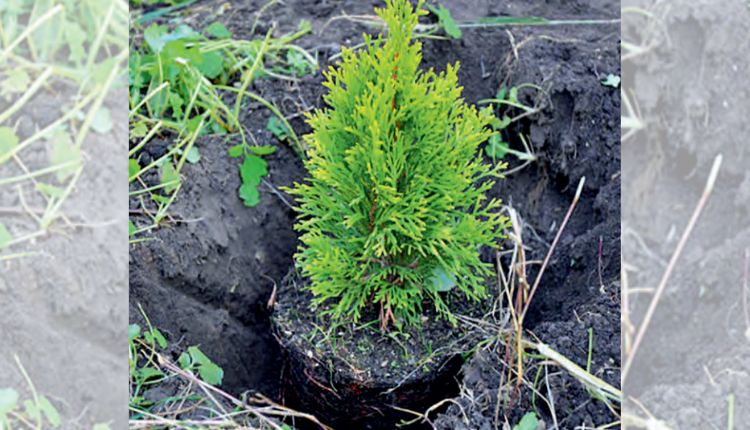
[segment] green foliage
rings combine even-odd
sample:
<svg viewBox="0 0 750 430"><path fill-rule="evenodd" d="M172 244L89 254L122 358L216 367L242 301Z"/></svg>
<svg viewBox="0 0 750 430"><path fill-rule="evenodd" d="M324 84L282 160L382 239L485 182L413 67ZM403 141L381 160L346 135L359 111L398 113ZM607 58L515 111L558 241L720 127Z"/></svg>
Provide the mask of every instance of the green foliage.
<svg viewBox="0 0 750 430"><path fill-rule="evenodd" d="M621 82L621 78L619 76L612 74L608 74L606 78L601 81L602 85L607 86L614 88L619 88Z"/></svg>
<svg viewBox="0 0 750 430"><path fill-rule="evenodd" d="M503 159L510 149L508 143L503 141L499 135L493 135L488 142L487 146L485 147L485 151L488 157L492 158L494 160L499 159Z"/></svg>
<svg viewBox="0 0 750 430"><path fill-rule="evenodd" d="M449 9L448 9L442 4L437 7L427 4L427 8L436 16L438 17L440 27L442 27L446 34L455 39L460 39L462 35L462 32L455 21Z"/></svg>
<svg viewBox="0 0 750 430"><path fill-rule="evenodd" d="M525 414L519 422L519 423L514 426L512 430L536 430L538 426L539 422L538 418L534 412L530 412Z"/></svg>
<svg viewBox="0 0 750 430"><path fill-rule="evenodd" d="M166 26L153 24L144 31L145 46L140 50L132 50L130 56L130 92L132 104L145 100L145 108L150 118L158 118L169 119L184 126L188 126L188 120L197 115L206 114L211 118L210 126L214 132L234 131L236 124L230 124L231 118L227 107L216 95L212 87L213 83L227 83L231 62L227 60L229 54L224 50L208 50L198 42L206 43L210 39L186 25L181 25L172 31L168 30ZM217 26L212 25L207 28L206 34L215 34L220 32Z"/></svg>
<svg viewBox="0 0 750 430"><path fill-rule="evenodd" d="M302 272L310 280L315 304L323 306L323 313L336 320L350 317L357 321L366 307L380 307L382 325L419 322L424 301L429 301L441 316L454 321L442 292L453 289L474 300L485 296L485 279L492 273L491 266L479 260L479 246L496 246L508 219L499 214L501 201L485 197L505 164L485 165L477 147L494 134L488 127L494 118L488 110L480 112L463 101L457 81L458 65L448 65L444 72L420 71L421 44L412 41L412 32L424 10L413 10L406 0L388 0L386 10L375 10L390 28L387 41L364 36L366 48L358 53L344 49L340 67L326 72L326 107L307 117L314 132L305 137L309 146L308 179L290 190L297 197L299 216L295 228L301 232L301 247L295 258Z"/></svg>
<svg viewBox="0 0 750 430"><path fill-rule="evenodd" d="M163 370L156 359L156 354L169 354L170 346L165 336L156 328L150 325L147 319L147 327L143 329L137 324L131 324L128 328L130 392L129 406L133 409L147 411L155 405L154 401L144 396L145 391L161 384L175 375ZM212 361L196 346L189 346L186 351L180 354L178 361L180 367L184 370L197 373L204 382L213 385L220 385L223 379L223 369Z"/></svg>
<svg viewBox="0 0 750 430"><path fill-rule="evenodd" d="M485 148L486 155L494 161L501 160L509 154L513 155L517 158L528 162L536 159L535 155L527 147L527 152L518 151L511 148L509 143L503 139L501 132L505 131L514 121L523 116L512 118L507 115L510 109L522 110L526 116L538 111L536 107L526 106L518 100L518 95L519 89L529 87L542 90L538 87L530 84L526 84L521 86L508 88L504 86L500 87L495 98L480 101L479 103L491 103L500 107L504 112L501 117L495 116L490 123L492 129L498 133L491 136ZM526 146L524 138L519 136ZM494 110L494 106L489 107Z"/></svg>
<svg viewBox="0 0 750 430"><path fill-rule="evenodd" d="M200 376L204 381L212 385L220 385L223 379L223 370L206 356L197 346L190 346L188 350L180 355L179 360L180 366L185 370L192 370L197 369Z"/></svg>
<svg viewBox="0 0 750 430"><path fill-rule="evenodd" d="M281 121L277 116L271 116L268 120L266 128L279 140L282 141L286 140L289 136L289 130Z"/></svg>
<svg viewBox="0 0 750 430"><path fill-rule="evenodd" d="M148 212L154 224L137 228L136 235L158 227L181 189L183 168L186 163L196 164L202 159L196 140L208 134L225 135L225 141L238 139L240 143L231 147L228 152L232 158L240 158L239 172L243 183L236 191L247 207L257 205L260 197L258 186L267 172L266 162L258 157L272 153L273 149L250 145L239 119L244 108L243 100L251 99L269 109L274 115L273 131L279 138L294 146L301 155L304 151L297 136L275 106L252 91L250 85L255 79L268 78L293 79L316 69L318 61L294 43L296 39L311 31L310 23L302 23L296 32L275 38L270 30L264 39L246 40L234 39L231 31L222 23L213 22L200 31L180 23L173 28L156 24L146 27L143 34L143 44L130 50L129 63L130 127L131 149L129 153L129 180L137 189L131 192L131 196L147 195L152 201L141 201L146 205L156 204L156 209ZM168 153L156 161L143 165L140 153L155 136L163 136L166 130L172 141ZM150 21L154 13L169 13L195 0L187 0L174 6L157 9L143 16L143 20ZM158 184L148 181L146 173L152 169L159 169ZM228 105L228 97L234 97L234 107ZM108 123L105 117L99 126L106 127Z"/></svg>
<svg viewBox="0 0 750 430"><path fill-rule="evenodd" d="M18 145L19 139L15 132L12 128L8 127L0 127L0 155L4 155L9 153L15 149Z"/></svg>
<svg viewBox="0 0 750 430"><path fill-rule="evenodd" d="M292 50L288 50L287 53L286 61L288 65L289 69L294 76L301 77L313 72L314 68L307 58L300 51Z"/></svg>
<svg viewBox="0 0 750 430"><path fill-rule="evenodd" d="M248 154L239 169L242 182L239 192L239 194L245 206L252 207L258 204L260 200L258 188L262 178L268 174L266 161L254 154Z"/></svg>

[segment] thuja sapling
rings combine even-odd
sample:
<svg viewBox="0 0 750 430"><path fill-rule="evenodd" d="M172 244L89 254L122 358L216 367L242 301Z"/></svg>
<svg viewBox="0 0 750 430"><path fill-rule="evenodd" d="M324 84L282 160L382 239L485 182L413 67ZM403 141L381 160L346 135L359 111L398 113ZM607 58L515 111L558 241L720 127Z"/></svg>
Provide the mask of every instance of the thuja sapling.
<svg viewBox="0 0 750 430"><path fill-rule="evenodd" d="M326 106L307 117L313 131L305 137L309 146L308 177L290 190L297 198L298 218L295 227L302 234L296 262L314 296L313 303L334 320L351 319L357 322L365 309L379 310L381 327L419 323L425 302L435 307L439 316L455 322L443 294L452 288L474 301L486 296L485 283L493 268L480 259L479 246L496 246L508 221L500 212L501 201L485 197L505 165L484 163L477 148L493 134L488 127L493 118L490 111L480 111L464 102L457 81L458 64L449 66L441 73L420 70L421 44L411 39L419 16L425 14L420 1L415 11L407 0L386 0L387 8L375 10L388 26L387 38L364 35L365 48L357 52L344 48L340 65L325 72Z"/></svg>

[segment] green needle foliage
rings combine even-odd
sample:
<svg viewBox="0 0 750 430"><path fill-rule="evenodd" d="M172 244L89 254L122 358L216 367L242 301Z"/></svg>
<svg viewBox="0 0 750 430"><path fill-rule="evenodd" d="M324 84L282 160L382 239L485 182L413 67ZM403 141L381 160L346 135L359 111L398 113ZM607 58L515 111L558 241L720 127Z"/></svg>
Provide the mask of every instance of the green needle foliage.
<svg viewBox="0 0 750 430"><path fill-rule="evenodd" d="M477 148L494 133L487 127L493 119L490 111L478 111L464 102L457 81L458 65L448 65L444 72L420 71L421 45L412 40L412 32L424 12L421 1L415 11L406 0L387 0L387 8L375 11L388 24L388 38L364 36L365 48L358 53L344 49L340 66L326 71L327 107L307 117L313 131L306 138L309 145L308 179L290 190L297 197L299 217L295 228L301 232L301 246L295 258L315 297L314 304L323 306L322 313L338 320L346 317L358 320L365 308L379 309L381 325L385 328L392 322L398 325L419 323L424 302L431 302L442 317L455 321L442 294L454 288L473 300L485 296L485 281L492 272L491 265L480 261L479 246L496 246L508 219L499 213L501 201L485 197L504 165L484 164Z"/></svg>

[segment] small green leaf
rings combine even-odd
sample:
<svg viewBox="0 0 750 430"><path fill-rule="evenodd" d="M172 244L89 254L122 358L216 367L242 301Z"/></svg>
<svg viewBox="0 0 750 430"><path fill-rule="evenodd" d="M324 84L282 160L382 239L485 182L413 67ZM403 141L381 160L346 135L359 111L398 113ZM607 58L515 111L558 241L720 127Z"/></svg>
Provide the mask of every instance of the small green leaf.
<svg viewBox="0 0 750 430"><path fill-rule="evenodd" d="M128 328L129 341L133 341L135 339L140 335L141 331L141 327L137 324L130 324Z"/></svg>
<svg viewBox="0 0 750 430"><path fill-rule="evenodd" d="M186 352L182 352L184 353L181 353L178 359L178 362L183 370L186 370L191 366L192 362L190 356Z"/></svg>
<svg viewBox="0 0 750 430"><path fill-rule="evenodd" d="M187 349L193 363L199 365L199 373L202 379L206 382L213 385L217 385L221 384L223 377L223 370L209 359L198 347L192 346Z"/></svg>
<svg viewBox="0 0 750 430"><path fill-rule="evenodd" d="M115 57L110 57L95 65L92 74L93 79L95 83L100 85L104 84L109 77L117 63Z"/></svg>
<svg viewBox="0 0 750 430"><path fill-rule="evenodd" d="M516 104L518 103L518 88L516 87L512 87L509 92L508 99L509 102Z"/></svg>
<svg viewBox="0 0 750 430"><path fill-rule="evenodd" d="M61 419L58 411L52 404L45 396L39 396L39 408L46 418L50 425L54 428L59 427L61 423Z"/></svg>
<svg viewBox="0 0 750 430"><path fill-rule="evenodd" d="M608 74L606 78L601 81L602 85L607 86L614 88L618 88L619 87L621 82L621 78L619 76L611 74Z"/></svg>
<svg viewBox="0 0 750 430"><path fill-rule="evenodd" d="M0 127L0 157L10 153L17 147L19 143L19 139L12 128L8 127Z"/></svg>
<svg viewBox="0 0 750 430"><path fill-rule="evenodd" d="M298 27L298 31L301 32L305 33L313 31L312 30L312 24L309 20L305 19L303 19L299 21Z"/></svg>
<svg viewBox="0 0 750 430"><path fill-rule="evenodd" d="M439 23L443 28L448 35L455 39L461 38L462 34L461 30L453 18L449 9L448 9L442 4L437 7L427 4L428 10L438 17Z"/></svg>
<svg viewBox="0 0 750 430"><path fill-rule="evenodd" d="M51 136L52 144L52 151L50 159L50 163L54 166L66 165L67 166L57 171L56 176L58 181L62 183L76 172L80 166L81 160L81 151L71 140L67 131L63 129L59 129Z"/></svg>
<svg viewBox="0 0 750 430"><path fill-rule="evenodd" d="M131 237L135 235L137 231L137 227L135 225L132 220L129 220L128 225L128 231L129 237Z"/></svg>
<svg viewBox="0 0 750 430"><path fill-rule="evenodd" d="M313 66L301 52L294 50L287 50L287 62L292 72L295 76L300 77L307 75L313 71Z"/></svg>
<svg viewBox="0 0 750 430"><path fill-rule="evenodd" d="M167 95L167 99L169 106L172 110L172 115L176 120L181 120L184 114L183 107L185 103L183 98L179 94L175 92L169 92Z"/></svg>
<svg viewBox="0 0 750 430"><path fill-rule="evenodd" d="M51 198L58 198L58 199L63 197L65 193L65 189L52 185L39 182L36 184L35 189L45 195Z"/></svg>
<svg viewBox="0 0 750 430"><path fill-rule="evenodd" d="M6 248L13 241L13 237L7 229L3 223L0 223L0 249Z"/></svg>
<svg viewBox="0 0 750 430"><path fill-rule="evenodd" d="M501 119L496 117L493 117L490 123L490 124L495 131L503 130L509 126L511 122L511 118L506 115Z"/></svg>
<svg viewBox="0 0 750 430"><path fill-rule="evenodd" d="M75 63L79 63L86 57L86 52L84 45L87 40L87 34L75 20L66 22L64 26L64 34L65 42L67 43L69 52L69 60Z"/></svg>
<svg viewBox="0 0 750 430"><path fill-rule="evenodd" d="M192 362L198 364L202 364L206 362L210 362L207 356L196 346L190 346L187 350L191 357Z"/></svg>
<svg viewBox="0 0 750 430"><path fill-rule="evenodd" d="M536 430L538 426L539 422L538 418L534 412L529 412L523 416L519 423L514 426L512 430Z"/></svg>
<svg viewBox="0 0 750 430"><path fill-rule="evenodd" d="M498 91L495 97L499 100L505 100L507 93L507 87L503 86L498 89Z"/></svg>
<svg viewBox="0 0 750 430"><path fill-rule="evenodd" d="M205 28L205 33L216 38L220 39L224 39L231 38L232 34L226 27L223 23L219 22L214 22Z"/></svg>
<svg viewBox="0 0 750 430"><path fill-rule="evenodd" d="M146 381L153 378L160 378L164 376L163 372L157 369L150 367L146 367L138 369L138 373L141 381L145 382Z"/></svg>
<svg viewBox="0 0 750 430"><path fill-rule="evenodd" d="M201 73L209 79L215 79L222 73L224 66L224 59L218 52L207 52L200 56L196 66Z"/></svg>
<svg viewBox="0 0 750 430"><path fill-rule="evenodd" d="M142 138L146 136L148 132L148 128L147 125L142 122L137 122L131 129L129 134L131 138Z"/></svg>
<svg viewBox="0 0 750 430"><path fill-rule="evenodd" d="M206 382L212 385L221 385L223 378L223 370L217 365L212 362L208 362L201 365L199 369L199 373L202 379Z"/></svg>
<svg viewBox="0 0 750 430"><path fill-rule="evenodd" d="M168 26L153 24L144 31L144 39L154 53L161 53L169 42L181 40L194 40L200 37L200 34L196 32L189 26L184 24L180 25L172 32L168 32Z"/></svg>
<svg viewBox="0 0 750 430"><path fill-rule="evenodd" d="M262 177L268 174L266 161L255 155L247 155L239 168L242 181L242 185L239 189L239 195L246 207L252 207L258 204L260 200L260 195L257 188L261 181Z"/></svg>
<svg viewBox="0 0 750 430"><path fill-rule="evenodd" d="M260 183L260 179L268 173L266 161L259 157L254 155L248 155L240 167L240 174L243 182L256 184L256 185Z"/></svg>
<svg viewBox="0 0 750 430"><path fill-rule="evenodd" d="M152 329L153 336L156 342L159 346L160 348L165 349L167 348L168 344L166 339L163 335L158 329L154 328L155 329Z"/></svg>
<svg viewBox="0 0 750 430"><path fill-rule="evenodd" d="M266 128L275 136L278 140L283 141L287 139L290 133L284 123L276 116L271 116L268 120Z"/></svg>
<svg viewBox="0 0 750 430"><path fill-rule="evenodd" d="M153 52L158 53L162 50L166 43L164 38L167 33L167 27L163 25L151 24L144 32L144 39Z"/></svg>
<svg viewBox="0 0 750 430"><path fill-rule="evenodd" d="M265 145L261 146L251 146L250 149L254 154L261 156L269 155L275 153L277 149L277 147L272 145Z"/></svg>
<svg viewBox="0 0 750 430"><path fill-rule="evenodd" d="M157 194L151 194L151 198L157 203L162 204L168 204L171 198Z"/></svg>
<svg viewBox="0 0 750 430"><path fill-rule="evenodd" d="M228 153L231 158L237 158L244 154L243 146L242 144L238 144L229 148Z"/></svg>
<svg viewBox="0 0 750 430"><path fill-rule="evenodd" d="M433 275L431 279L436 291L442 292L446 292L452 290L456 285L456 281L454 277L446 272L442 268L438 268L434 270Z"/></svg>
<svg viewBox="0 0 750 430"><path fill-rule="evenodd" d="M17 93L22 93L28 89L31 81L27 72L21 68L12 68L7 71L7 74L0 84L0 94L7 97Z"/></svg>
<svg viewBox="0 0 750 430"><path fill-rule="evenodd" d="M187 152L186 159L189 163L194 164L199 162L201 158L201 156L198 148L194 146Z"/></svg>
<svg viewBox="0 0 750 430"><path fill-rule="evenodd" d="M138 174L139 171L140 173L141 167L139 163L138 160L134 159L129 159L128 164L128 177L131 178Z"/></svg>
<svg viewBox="0 0 750 430"><path fill-rule="evenodd" d="M260 201L260 195L257 189L257 185L255 186L248 184L243 184L239 190L239 196L243 202L246 207L253 207L257 205Z"/></svg>
<svg viewBox="0 0 750 430"><path fill-rule="evenodd" d="M0 389L0 422L2 422L2 418L17 407L19 396L18 392L11 388L6 388L4 389Z"/></svg>
<svg viewBox="0 0 750 430"><path fill-rule="evenodd" d="M164 190L169 193L177 189L180 183L180 176L171 162L167 161L161 166L160 173L160 180L161 185L164 185Z"/></svg>
<svg viewBox="0 0 750 430"><path fill-rule="evenodd" d="M41 414L39 408L37 404L30 400L24 400L23 402L24 410L25 414L30 418L35 421L41 421Z"/></svg>
<svg viewBox="0 0 750 430"><path fill-rule="evenodd" d="M501 137L497 134L493 134L490 138L486 147L485 146L485 151L486 155L494 160L502 159L506 156L509 151L509 147L508 143L502 141Z"/></svg>
<svg viewBox="0 0 750 430"><path fill-rule="evenodd" d="M200 133L198 129L200 126L201 128L206 125L201 126L202 120L200 116L195 116L187 122L186 128L185 128L188 133L192 134L197 132Z"/></svg>
<svg viewBox="0 0 750 430"><path fill-rule="evenodd" d="M199 150L196 146L192 146L188 152L186 158L186 159L189 163L194 164L198 163L200 161L201 157ZM184 151L180 149L178 152L180 155L184 154Z"/></svg>

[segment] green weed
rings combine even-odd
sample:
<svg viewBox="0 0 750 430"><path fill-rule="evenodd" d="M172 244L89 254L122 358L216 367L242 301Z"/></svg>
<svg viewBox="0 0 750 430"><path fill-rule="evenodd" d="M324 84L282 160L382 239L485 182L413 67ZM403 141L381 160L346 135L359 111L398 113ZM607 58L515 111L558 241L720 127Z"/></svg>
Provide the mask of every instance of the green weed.
<svg viewBox="0 0 750 430"><path fill-rule="evenodd" d="M521 419L513 428L513 430L536 430L539 424L539 420L534 412L527 412Z"/></svg>
<svg viewBox="0 0 750 430"><path fill-rule="evenodd" d="M131 242L137 242L140 234L157 228L164 220L182 185L182 169L186 163L197 163L200 159L200 148L195 144L202 135L223 135L227 141L237 138L240 142L228 148L228 156L239 159L238 174L243 182L237 192L246 207L256 206L260 200L259 185L268 172L266 161L261 158L271 154L276 150L272 146L251 144L246 130L240 122L245 97L266 107L274 114L272 131L278 139L289 143L303 157L305 149L289 124L275 106L250 90L250 83L257 79L275 79L294 80L315 70L318 63L309 53L292 42L311 31L310 23L302 22L296 32L278 37L270 30L263 39L237 40L223 24L215 22L198 31L182 24L170 30L166 25L153 24L144 29L143 46L131 49L129 68L131 147L129 154L129 181L133 184L130 195L138 199L142 208L154 207L144 212L151 220L150 224L131 228ZM175 142L163 156L145 165L141 164L140 155L151 140L166 137ZM144 180L151 169L158 172L158 184Z"/></svg>
<svg viewBox="0 0 750 430"><path fill-rule="evenodd" d="M147 319L147 326L145 330L136 324L131 324L128 331L129 355L130 393L129 405L131 410L146 412L155 406L155 402L144 397L144 393L150 388L163 383L169 378L174 376L164 372L161 368L158 358L158 354L168 354L170 347L165 336L157 329L153 327ZM197 373L203 381L212 385L220 385L223 379L223 370L206 356L197 346L191 346L179 356L178 362L181 369L187 371Z"/></svg>
<svg viewBox="0 0 750 430"><path fill-rule="evenodd" d="M230 395L218 387L223 379L223 370L196 346L190 346L180 353L175 363L171 359L178 351L158 329L154 327L141 309L146 325L130 324L129 329L129 375L130 379L129 418L131 427L158 429L189 428L201 429L208 428L230 428L245 429L249 428L261 430L291 428L277 421L286 417L313 422L320 428L330 430L313 416L286 408L260 395L239 399ZM156 399L146 395L147 391L165 389L175 394ZM0 389L0 412L2 407L3 393Z"/></svg>

